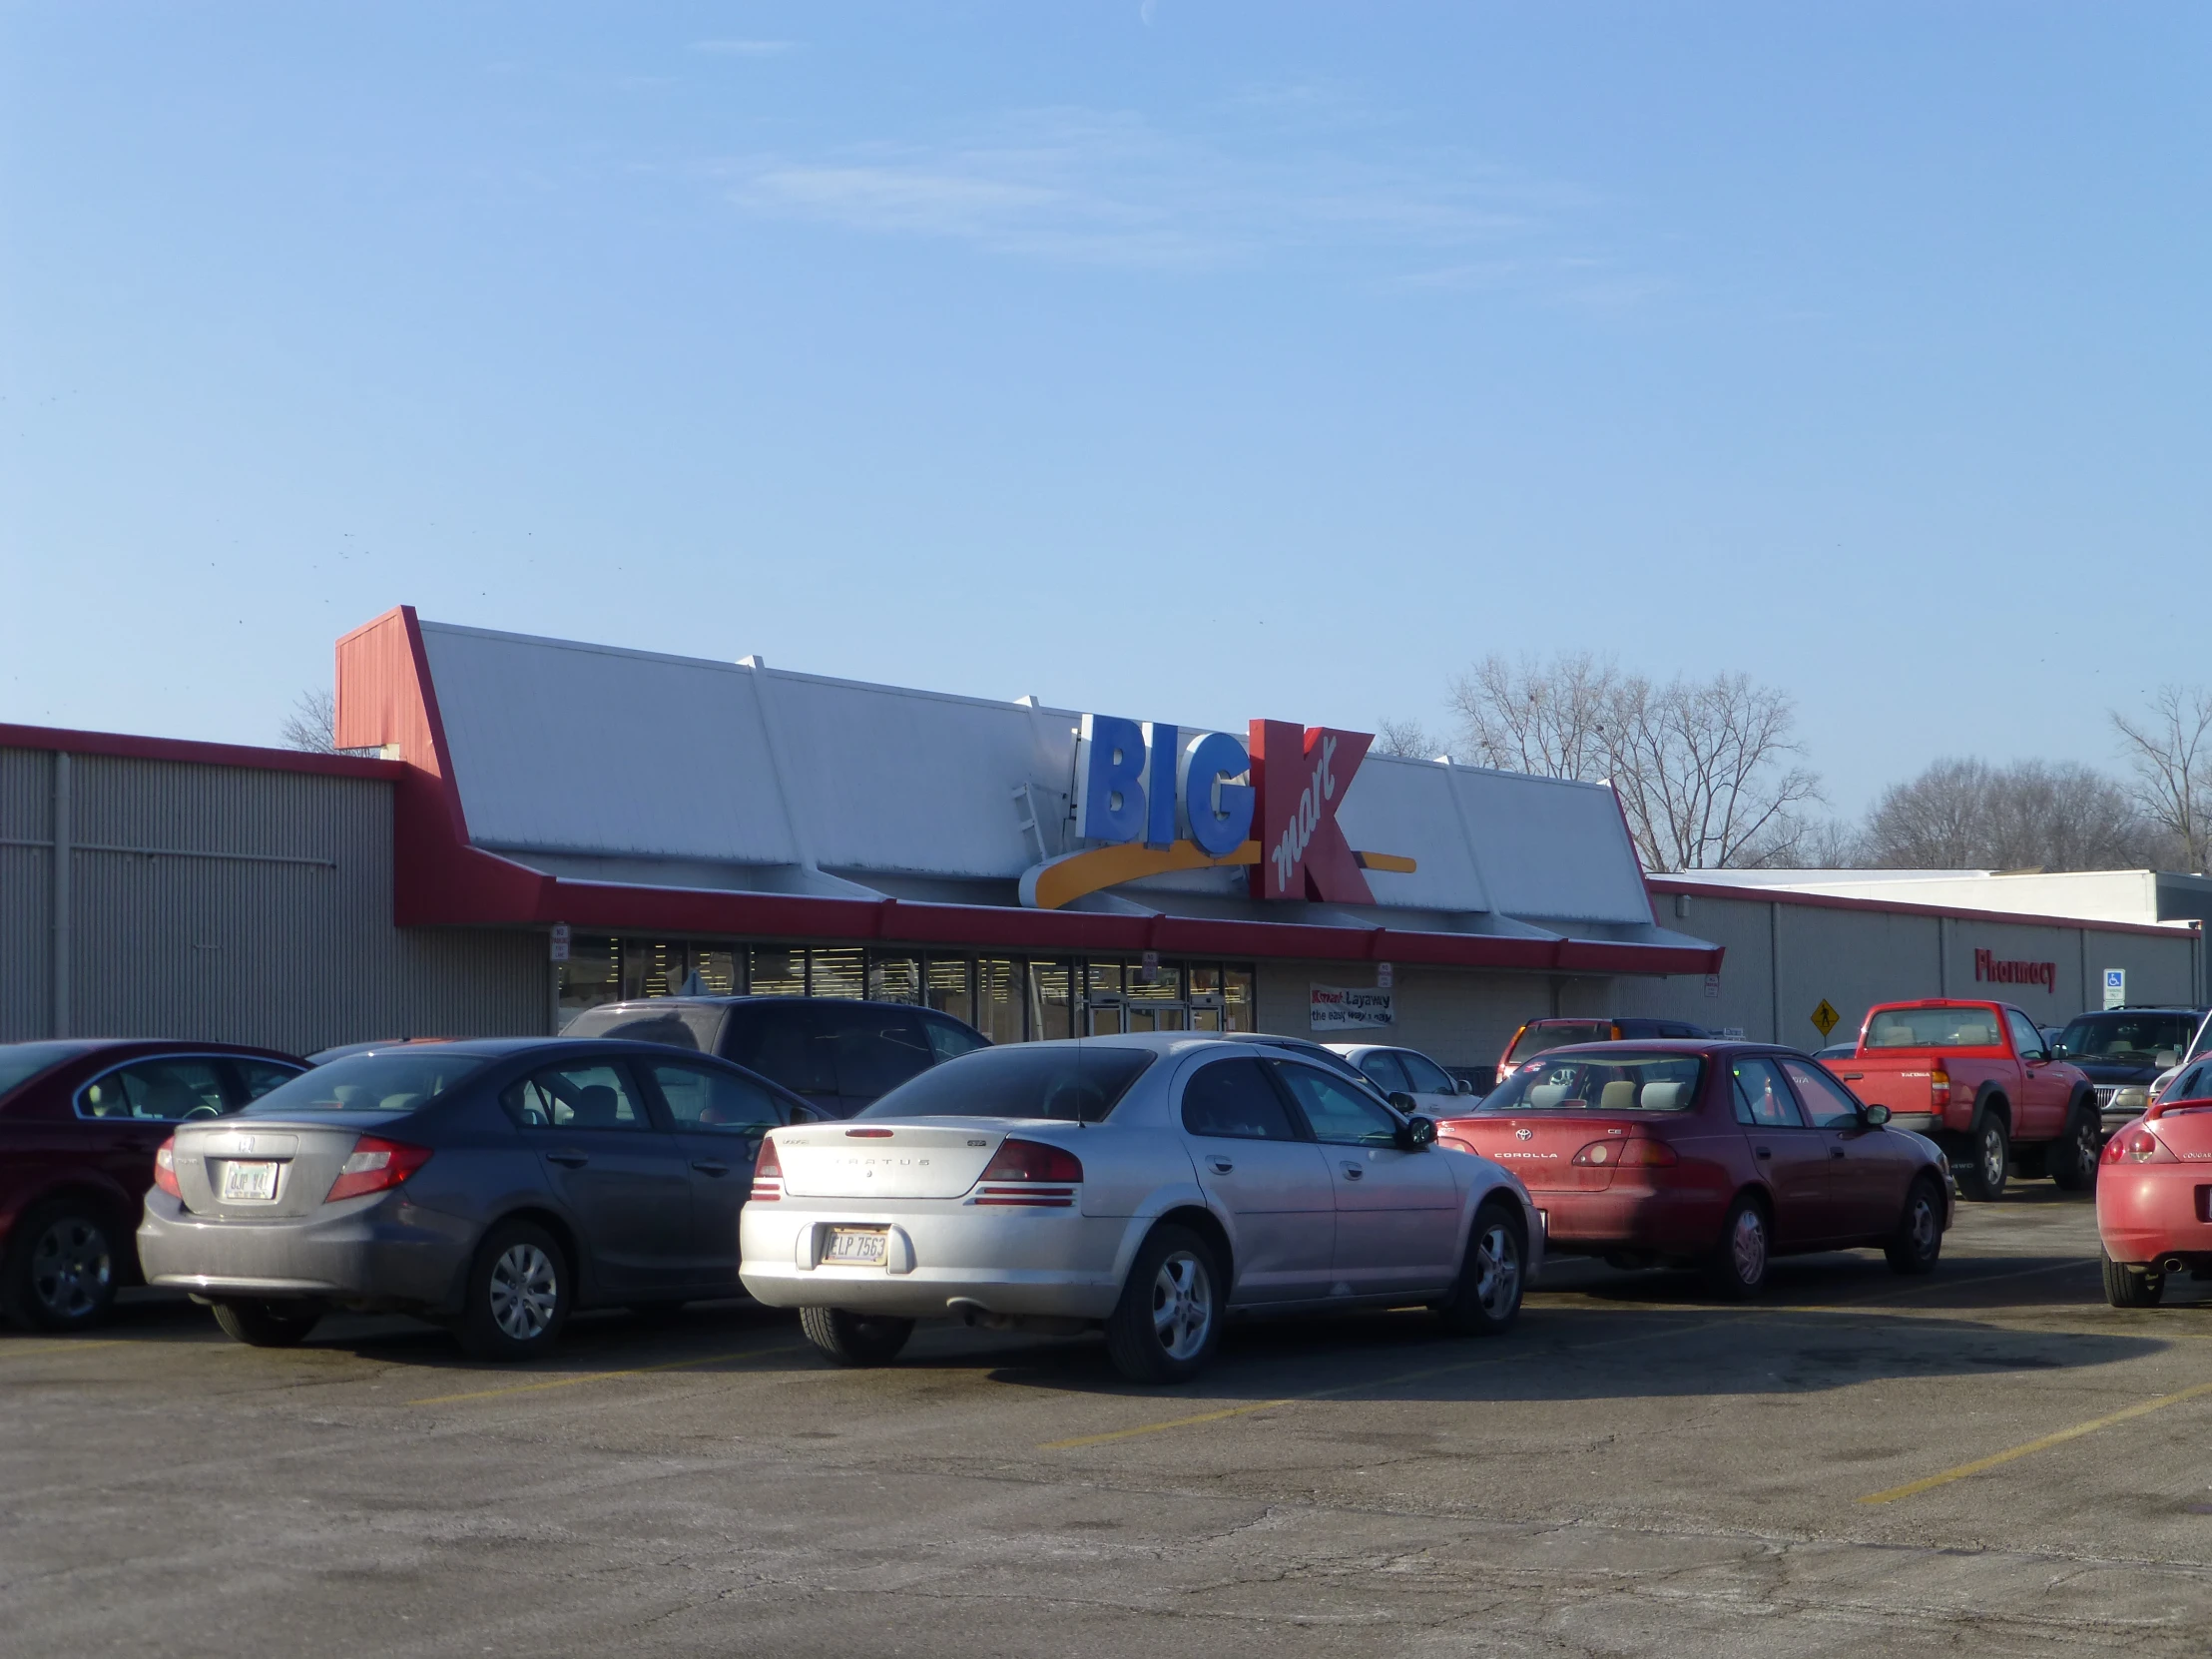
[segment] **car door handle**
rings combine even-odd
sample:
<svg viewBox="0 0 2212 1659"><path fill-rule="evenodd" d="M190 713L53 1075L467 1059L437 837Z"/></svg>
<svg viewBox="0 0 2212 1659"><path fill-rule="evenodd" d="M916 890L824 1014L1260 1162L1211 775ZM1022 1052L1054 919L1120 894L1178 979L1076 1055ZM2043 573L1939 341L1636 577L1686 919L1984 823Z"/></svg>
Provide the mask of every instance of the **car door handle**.
<svg viewBox="0 0 2212 1659"><path fill-rule="evenodd" d="M697 1172L713 1177L721 1177L728 1174L730 1166L724 1162L707 1160L692 1160L689 1167Z"/></svg>
<svg viewBox="0 0 2212 1659"><path fill-rule="evenodd" d="M571 1150L563 1150L547 1153L548 1161L573 1169L584 1167L588 1162L588 1156L582 1152Z"/></svg>
<svg viewBox="0 0 2212 1659"><path fill-rule="evenodd" d="M1342 1166L1345 1177L1349 1180L1359 1180L1364 1178L1364 1170L1361 1165L1348 1162Z"/></svg>
<svg viewBox="0 0 2212 1659"><path fill-rule="evenodd" d="M1759 1146L1755 1148L1756 1156L1761 1159L1771 1159L1772 1153L1770 1148L1763 1146Z"/></svg>
<svg viewBox="0 0 2212 1659"><path fill-rule="evenodd" d="M1831 1146L1828 1153L1832 1159L1844 1159L1847 1155L1845 1149L1840 1146Z"/></svg>
<svg viewBox="0 0 2212 1659"><path fill-rule="evenodd" d="M1220 1174L1228 1174L1233 1172L1234 1164L1231 1159L1220 1157L1209 1157L1208 1162L1213 1171Z"/></svg>

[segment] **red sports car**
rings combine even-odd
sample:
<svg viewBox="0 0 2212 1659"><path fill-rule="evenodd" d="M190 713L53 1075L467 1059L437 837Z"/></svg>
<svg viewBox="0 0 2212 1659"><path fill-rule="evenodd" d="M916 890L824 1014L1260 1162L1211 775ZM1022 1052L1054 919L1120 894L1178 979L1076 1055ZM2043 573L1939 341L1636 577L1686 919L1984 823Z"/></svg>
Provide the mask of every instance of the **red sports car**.
<svg viewBox="0 0 2212 1659"><path fill-rule="evenodd" d="M1889 1128L1887 1108L1862 1104L1818 1062L1785 1047L1705 1040L1590 1043L1552 1051L1516 1067L1474 1112L1439 1123L1439 1139L1497 1162L1520 1176L1542 1214L1550 1251L1600 1256L1617 1266L1696 1265L1725 1297L1746 1297L1759 1292L1776 1255L1864 1247L1881 1247L1900 1274L1932 1271L1952 1215L1949 1170L1938 1148L1917 1134Z"/></svg>
<svg viewBox="0 0 2212 1659"><path fill-rule="evenodd" d="M0 1045L0 1308L18 1324L60 1332L90 1328L106 1316L118 1286L139 1281L134 1234L161 1144L178 1122L228 1113L306 1068L289 1054L229 1044L144 1040L60 1040Z"/></svg>
<svg viewBox="0 0 2212 1659"><path fill-rule="evenodd" d="M2181 1072L2144 1114L2119 1128L2104 1146L2096 1192L2103 1276L2108 1302L2115 1307L2149 1307L2160 1302L2167 1274L2177 1272L2212 1273L2212 1060L2200 1060Z"/></svg>

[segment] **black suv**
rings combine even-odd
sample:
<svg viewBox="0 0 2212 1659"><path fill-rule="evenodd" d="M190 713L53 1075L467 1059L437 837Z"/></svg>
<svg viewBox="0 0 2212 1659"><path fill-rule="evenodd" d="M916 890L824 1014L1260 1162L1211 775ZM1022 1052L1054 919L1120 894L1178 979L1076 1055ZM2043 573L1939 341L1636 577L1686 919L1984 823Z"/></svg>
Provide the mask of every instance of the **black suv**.
<svg viewBox="0 0 2212 1659"><path fill-rule="evenodd" d="M775 1081L829 1115L848 1118L918 1072L989 1043L980 1032L950 1015L906 1004L780 996L678 996L611 1003L587 1009L569 1022L562 1035L650 1041L721 1056Z"/></svg>
<svg viewBox="0 0 2212 1659"><path fill-rule="evenodd" d="M2205 1010L2171 1005L2150 1007L2132 1006L2082 1012L2067 1023L2058 1040L2055 1056L2080 1068L2092 1082L2105 1137L2145 1110L2152 1080L2188 1055L2192 1040L2204 1018Z"/></svg>

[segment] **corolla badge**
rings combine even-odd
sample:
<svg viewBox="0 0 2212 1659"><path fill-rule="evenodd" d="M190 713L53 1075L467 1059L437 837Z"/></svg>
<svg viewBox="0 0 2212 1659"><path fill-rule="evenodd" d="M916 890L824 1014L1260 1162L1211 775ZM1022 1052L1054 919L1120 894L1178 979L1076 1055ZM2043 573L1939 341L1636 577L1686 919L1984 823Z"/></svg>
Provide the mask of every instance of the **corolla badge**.
<svg viewBox="0 0 2212 1659"><path fill-rule="evenodd" d="M1515 1132L1517 1140L1527 1141L1533 1139L1533 1129L1528 1127L1519 1127Z"/></svg>

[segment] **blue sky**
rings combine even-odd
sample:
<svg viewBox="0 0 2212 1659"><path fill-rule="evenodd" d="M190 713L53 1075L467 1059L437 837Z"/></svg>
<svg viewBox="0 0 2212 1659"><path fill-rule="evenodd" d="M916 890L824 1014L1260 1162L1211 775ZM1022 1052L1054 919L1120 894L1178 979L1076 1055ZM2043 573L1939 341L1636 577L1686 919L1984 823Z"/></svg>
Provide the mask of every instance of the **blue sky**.
<svg viewBox="0 0 2212 1659"><path fill-rule="evenodd" d="M1481 653L1591 649L1659 675L1742 670L1794 693L1810 758L1844 813L1939 754L2112 760L2103 712L2198 671L2186 641L2208 544L2210 11L2176 4L1478 5L909 4L876 6L0 5L0 719L266 742L343 630L400 601L440 619L1159 718L1234 727L1255 716L1354 726L1410 714L1442 730L1445 680Z"/></svg>

